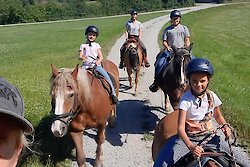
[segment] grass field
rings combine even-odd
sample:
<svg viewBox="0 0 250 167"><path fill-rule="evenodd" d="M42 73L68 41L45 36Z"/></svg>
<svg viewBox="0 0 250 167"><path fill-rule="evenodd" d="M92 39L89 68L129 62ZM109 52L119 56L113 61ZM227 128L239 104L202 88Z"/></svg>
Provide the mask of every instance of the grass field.
<svg viewBox="0 0 250 167"><path fill-rule="evenodd" d="M124 32L124 25L129 16L125 16L117 18L86 20L33 25L27 25L0 27L0 75L12 82L19 88L24 98L26 109L26 117L36 126L40 123L41 119L50 114L50 108L49 79L51 70L49 65L52 63L59 67L74 67L78 62L78 50L80 45L84 40L84 33L83 28L89 25L97 25L100 29L100 36L98 40L102 47L103 52L106 56L116 39ZM183 16L183 24L189 27L191 35L191 41L194 42L193 54L198 57L205 57L212 61L215 69L215 73L210 88L217 93L223 102L222 111L228 121L236 128L241 139L245 140L250 144L250 115L248 101L250 98L250 77L248 74L250 70L248 63L250 60L250 43L250 26L249 22L250 14L250 3L238 5L231 5L194 12ZM159 12L158 14L140 15L139 20L143 22L150 19L165 14ZM116 55L119 56L119 50ZM34 163L34 159L30 162Z"/></svg>

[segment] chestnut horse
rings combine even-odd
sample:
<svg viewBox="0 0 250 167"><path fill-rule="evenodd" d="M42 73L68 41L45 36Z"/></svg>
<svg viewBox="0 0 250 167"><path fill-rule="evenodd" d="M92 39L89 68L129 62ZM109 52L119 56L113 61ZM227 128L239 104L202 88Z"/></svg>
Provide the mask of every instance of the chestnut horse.
<svg viewBox="0 0 250 167"><path fill-rule="evenodd" d="M131 88L133 87L132 80L132 73L135 72L135 90L134 94L136 97L137 93L137 89L140 75L140 70L142 65L143 59L142 49L140 45L139 44L136 39L132 38L127 42L127 44L126 49L124 55L124 67L126 68L128 76L129 83L129 87Z"/></svg>
<svg viewBox="0 0 250 167"><path fill-rule="evenodd" d="M53 120L51 130L56 137L62 137L69 131L75 145L76 151L76 159L79 167L85 167L86 157L83 148L83 133L86 128L97 128L96 144L97 143L95 166L99 167L103 166L102 157L103 154L102 149L102 144L105 140L105 131L107 120L110 124L115 119L116 113L116 105L113 105L109 94L110 88L106 80L97 78L96 75L84 69L78 68L78 64L74 69L63 69L59 70L52 64L51 93L52 99L54 102L54 107ZM118 97L119 81L119 76L118 69L115 64L110 61L106 60L103 64L104 69L110 74L115 82L116 93Z"/></svg>
<svg viewBox="0 0 250 167"><path fill-rule="evenodd" d="M168 104L168 95L171 104L174 110L175 111L171 113L162 118L155 128L154 141L153 139L152 150L152 154L153 160L155 160L160 150L168 138L169 138L177 133L178 105L179 102L181 97L186 90L189 89L188 81L185 74L185 69L187 65L190 61L191 57L190 53L192 48L192 43L189 47L177 48L173 47L173 57L170 61L168 65L163 69L160 77L159 78L159 86L162 90L164 92L165 98L165 105L167 108ZM160 52L158 55L161 54Z"/></svg>

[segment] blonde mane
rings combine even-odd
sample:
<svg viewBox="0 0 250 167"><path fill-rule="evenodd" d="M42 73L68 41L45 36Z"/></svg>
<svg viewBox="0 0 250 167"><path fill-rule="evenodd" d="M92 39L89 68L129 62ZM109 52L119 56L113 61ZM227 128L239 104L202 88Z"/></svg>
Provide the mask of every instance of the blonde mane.
<svg viewBox="0 0 250 167"><path fill-rule="evenodd" d="M87 76L87 71L81 68L78 69L77 80L77 81L74 80L71 74L71 72L75 69L73 68L62 68L60 69L59 70L59 74L55 79L52 75L51 80L51 93L54 89L56 91L60 90L61 92L61 93L65 94L65 89L67 86L69 84L75 92L76 93L78 94L78 100L84 102L84 103L90 100L91 96L89 84L89 80Z"/></svg>

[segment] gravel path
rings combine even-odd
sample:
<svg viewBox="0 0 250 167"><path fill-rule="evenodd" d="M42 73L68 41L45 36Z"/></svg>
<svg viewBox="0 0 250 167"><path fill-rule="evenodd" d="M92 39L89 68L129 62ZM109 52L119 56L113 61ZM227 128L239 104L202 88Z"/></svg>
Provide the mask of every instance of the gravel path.
<svg viewBox="0 0 250 167"><path fill-rule="evenodd" d="M169 20L169 15L166 15L143 23L143 33L142 40L147 48L149 59L151 66L150 68L142 68L138 88L138 94L136 97L131 94L134 93L134 88L128 89L127 73L123 70L119 70L120 76L120 89L119 98L120 102L117 108L117 122L116 127L112 129L107 126L106 133L106 141L103 145L103 151L104 167L148 167L154 165L151 156L151 150L152 138L148 138L146 134L152 134L156 124L165 114L162 105L164 96L160 90L156 93L152 93L147 89L153 81L154 69L153 64L156 56L160 49L160 48L157 42L157 38L160 30ZM93 166L94 163L96 144L92 136L97 133L93 130L87 130L84 136L84 147L87 159L87 166ZM117 41L109 53L108 59L112 60L115 64L119 65L119 50L125 40L125 36L121 36ZM195 7L185 8L178 9L184 14L193 11L218 6L217 4L202 4ZM74 161L72 166L77 166L76 162Z"/></svg>

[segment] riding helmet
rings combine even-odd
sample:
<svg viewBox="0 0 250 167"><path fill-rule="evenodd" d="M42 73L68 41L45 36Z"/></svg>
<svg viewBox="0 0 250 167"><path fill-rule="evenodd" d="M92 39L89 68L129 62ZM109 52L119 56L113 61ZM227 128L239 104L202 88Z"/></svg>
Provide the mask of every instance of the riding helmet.
<svg viewBox="0 0 250 167"><path fill-rule="evenodd" d="M136 10L132 10L130 13L131 15L135 15L136 14L137 15L138 14Z"/></svg>
<svg viewBox="0 0 250 167"><path fill-rule="evenodd" d="M91 32L96 33L96 36L100 35L99 34L99 29L95 26L88 26L85 31L85 35L87 35L87 33Z"/></svg>
<svg viewBox="0 0 250 167"><path fill-rule="evenodd" d="M181 15L180 11L176 10L173 10L170 15L171 20L173 17L181 17Z"/></svg>
<svg viewBox="0 0 250 167"><path fill-rule="evenodd" d="M186 74L188 78L189 78L192 73L197 72L204 72L208 73L210 77L212 77L214 73L214 70L212 64L207 60L203 58L195 58L191 60L187 66L186 70Z"/></svg>

